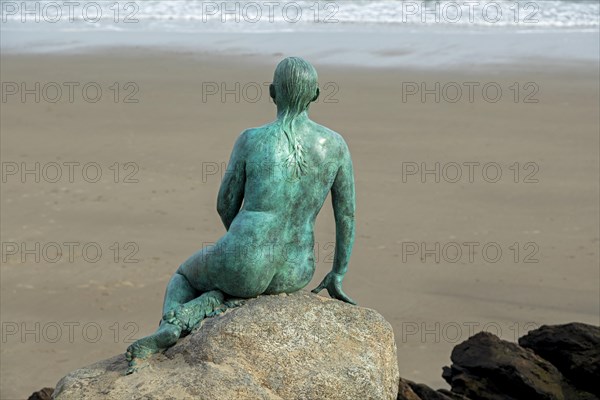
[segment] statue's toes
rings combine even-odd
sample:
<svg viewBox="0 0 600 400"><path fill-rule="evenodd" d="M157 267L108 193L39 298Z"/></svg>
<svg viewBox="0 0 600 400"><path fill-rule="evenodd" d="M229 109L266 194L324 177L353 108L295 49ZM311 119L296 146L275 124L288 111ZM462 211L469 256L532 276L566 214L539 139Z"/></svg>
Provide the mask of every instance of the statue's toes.
<svg viewBox="0 0 600 400"><path fill-rule="evenodd" d="M246 299L238 298L233 298L226 300L225 303L224 303L227 308L233 308L241 306L246 302Z"/></svg>
<svg viewBox="0 0 600 400"><path fill-rule="evenodd" d="M180 321L184 324L187 324L191 318L192 314L187 308L180 308L175 314L175 318Z"/></svg>
<svg viewBox="0 0 600 400"><path fill-rule="evenodd" d="M206 315L208 317L213 317L221 314L226 311L225 310L224 308L219 308L215 309L211 312Z"/></svg>
<svg viewBox="0 0 600 400"><path fill-rule="evenodd" d="M134 360L130 360L129 364L128 362L128 367L126 371L126 375L129 375L135 372L137 372L138 369L136 364Z"/></svg>
<svg viewBox="0 0 600 400"><path fill-rule="evenodd" d="M163 315L162 319L167 322L172 323L172 319L173 321L176 317L176 315L175 310L171 310L169 311Z"/></svg>
<svg viewBox="0 0 600 400"><path fill-rule="evenodd" d="M137 355L136 342L128 347L126 352L125 355L127 361L133 361Z"/></svg>
<svg viewBox="0 0 600 400"><path fill-rule="evenodd" d="M139 371L140 370L148 366L148 362L139 363L135 361L137 360L132 360L129 364L129 365L125 373L127 375L129 375Z"/></svg>

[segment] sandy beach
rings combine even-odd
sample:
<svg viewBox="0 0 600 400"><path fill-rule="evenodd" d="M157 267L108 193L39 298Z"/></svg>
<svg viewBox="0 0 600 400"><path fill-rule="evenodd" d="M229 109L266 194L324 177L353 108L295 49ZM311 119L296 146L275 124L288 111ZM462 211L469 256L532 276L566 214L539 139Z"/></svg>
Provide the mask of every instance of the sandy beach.
<svg viewBox="0 0 600 400"><path fill-rule="evenodd" d="M471 72L467 70L428 71L322 65L316 62L323 95L311 109L311 118L341 133L349 144L355 166L357 201L357 238L344 289L363 306L378 310L394 326L401 376L436 387L447 387L440 375L454 345L485 329L511 340L540 325L576 321L599 324L599 101L597 68L586 64L551 66L534 62ZM9 54L2 57L2 81L40 85L39 96L4 93L1 120L2 191L1 372L1 399L24 398L40 387L52 386L70 370L124 351L131 341L153 331L159 319L165 285L179 264L196 250L215 241L225 231L215 210L219 183L236 136L245 129L272 121L275 112L266 88L281 53L262 58L120 48L85 54ZM308 290L315 287L332 265L334 233L332 209L328 201L318 219L316 231L318 270ZM62 96L54 103L58 92L52 82L62 87ZM67 84L73 86L71 103ZM457 86L464 91L457 100Z"/></svg>

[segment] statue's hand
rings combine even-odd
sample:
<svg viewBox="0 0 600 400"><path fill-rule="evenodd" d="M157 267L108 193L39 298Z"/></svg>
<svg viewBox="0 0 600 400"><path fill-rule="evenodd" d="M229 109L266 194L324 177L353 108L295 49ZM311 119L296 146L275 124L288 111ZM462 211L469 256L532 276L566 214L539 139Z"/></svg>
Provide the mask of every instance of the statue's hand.
<svg viewBox="0 0 600 400"><path fill-rule="evenodd" d="M342 283L343 275L330 271L326 276L317 288L313 289L311 293L318 293L322 290L326 288L331 298L332 297L351 304L356 305L356 302L345 294L342 289Z"/></svg>

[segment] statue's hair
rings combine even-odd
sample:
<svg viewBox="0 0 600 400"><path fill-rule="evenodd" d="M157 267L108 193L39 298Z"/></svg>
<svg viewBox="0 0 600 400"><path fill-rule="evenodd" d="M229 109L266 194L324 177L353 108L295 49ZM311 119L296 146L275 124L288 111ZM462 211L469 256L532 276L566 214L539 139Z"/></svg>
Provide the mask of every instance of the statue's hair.
<svg viewBox="0 0 600 400"><path fill-rule="evenodd" d="M294 130L293 124L295 119L301 114L307 110L311 102L315 100L318 87L318 76L316 70L310 63L303 59L298 57L288 57L281 61L276 68L274 75L273 84L275 88L276 97L276 101L278 108L283 114L279 119L281 128L286 136L289 144L290 152L287 162L293 171L293 176L297 177L304 174L307 167L306 161L304 159L304 150Z"/></svg>

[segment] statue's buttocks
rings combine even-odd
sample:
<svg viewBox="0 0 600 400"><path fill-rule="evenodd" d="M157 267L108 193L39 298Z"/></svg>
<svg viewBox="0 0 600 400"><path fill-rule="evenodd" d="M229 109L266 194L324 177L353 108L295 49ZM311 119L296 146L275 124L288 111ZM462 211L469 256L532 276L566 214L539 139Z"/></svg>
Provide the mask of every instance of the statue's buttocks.
<svg viewBox="0 0 600 400"><path fill-rule="evenodd" d="M243 196L243 206L231 222L227 233L214 247L203 253L212 285L230 295L242 297L253 297L263 293L271 294L296 291L306 286L312 278L315 270L314 253L314 221L334 182L339 169L349 158L345 144L339 135L305 118L299 118L293 127L302 134L304 149L303 155L306 166L300 175L294 176L294 166L288 162L287 141L277 122L244 132L237 141L220 192L219 201L237 205L236 199ZM193 257L182 267L186 269L199 269ZM192 285L202 290L205 284L201 273L199 282L191 281ZM226 226L228 213L225 206L221 209Z"/></svg>

